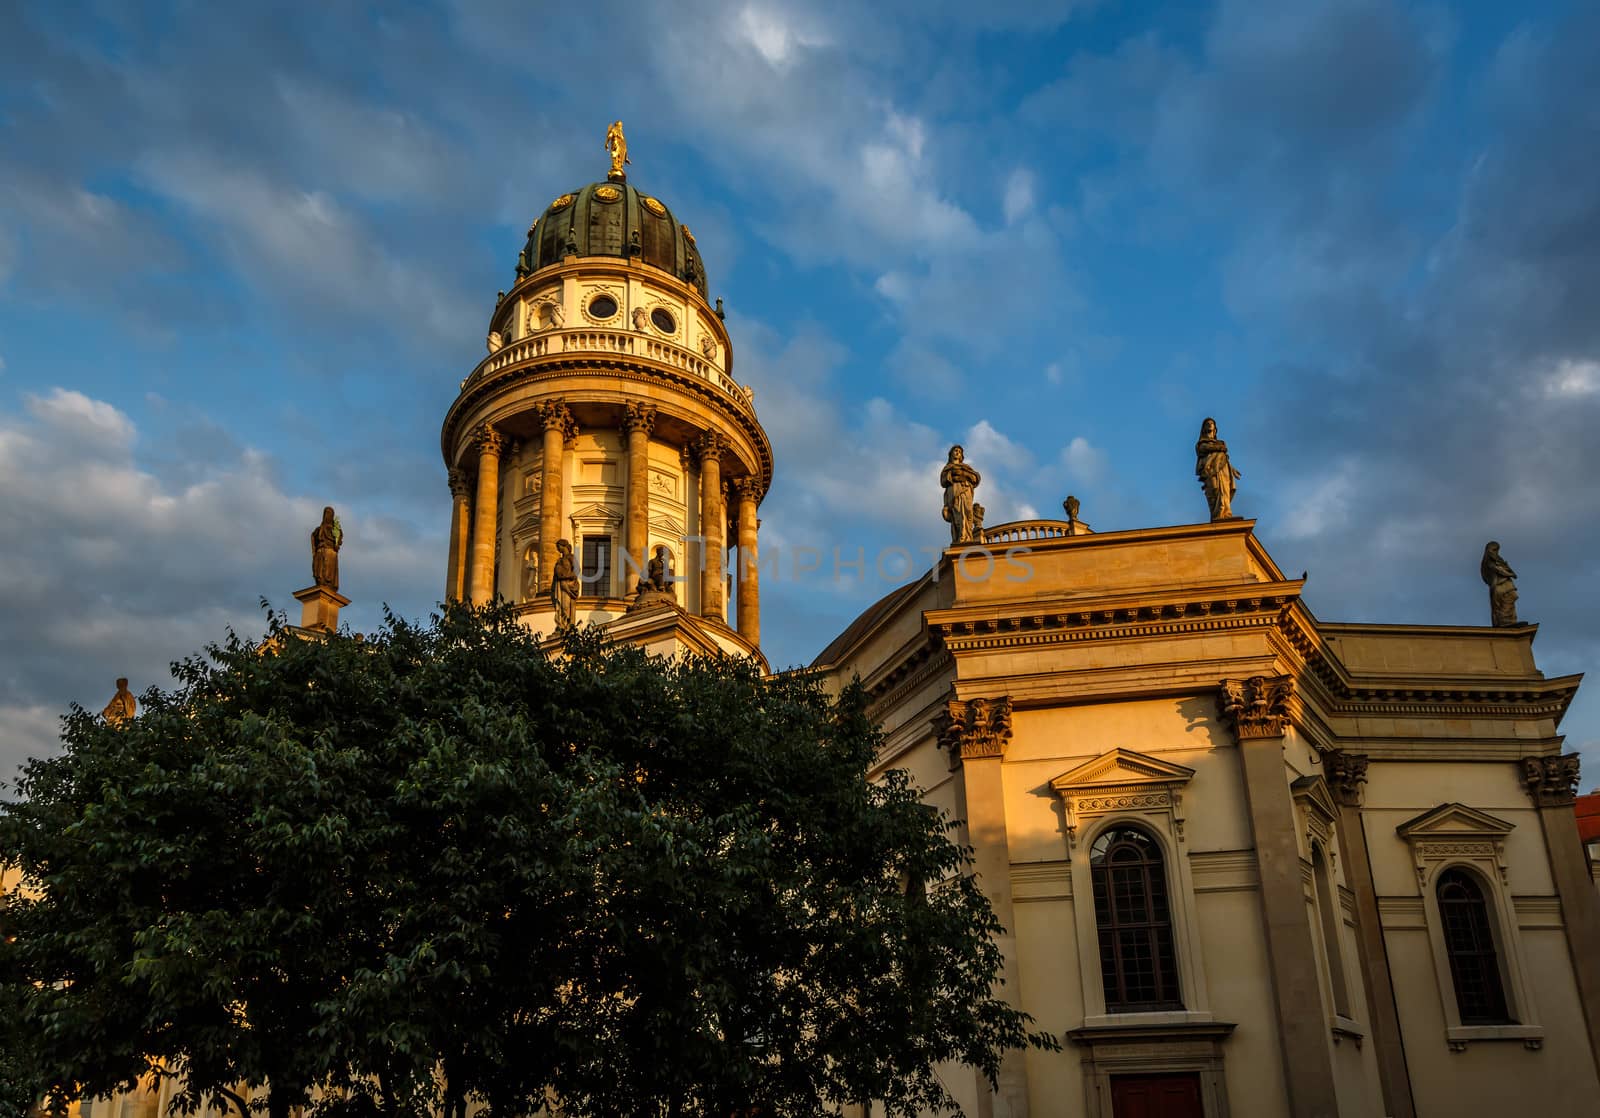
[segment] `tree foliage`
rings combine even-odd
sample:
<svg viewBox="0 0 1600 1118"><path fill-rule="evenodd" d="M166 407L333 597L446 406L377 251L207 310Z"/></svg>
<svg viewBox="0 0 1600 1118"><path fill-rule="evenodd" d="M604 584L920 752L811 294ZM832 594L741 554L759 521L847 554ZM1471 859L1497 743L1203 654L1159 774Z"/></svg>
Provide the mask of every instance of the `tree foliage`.
<svg viewBox="0 0 1600 1118"><path fill-rule="evenodd" d="M125 1088L146 1072L178 1077L186 1105L246 1104L244 1087L276 1118L306 1104L356 1114L442 1112L462 1118L470 1101L498 1115L531 1114L552 1099L566 1115L811 1115L871 1097L895 1114L954 1105L933 1065L961 1060L993 1078L1006 1048L1054 1044L992 993L1000 969L995 920L960 849L900 772L872 785L864 778L880 740L854 687L834 700L804 674L764 678L753 664L729 659L666 660L607 644L599 630L571 633L560 656L547 655L504 607L450 609L424 626L391 617L375 637L293 640L275 617L263 643L230 639L174 667L175 689L146 693L140 717L118 727L76 708L65 718L64 754L30 763L0 817L0 857L22 869L27 888L6 898L0 970L15 1036L61 1098Z"/></svg>

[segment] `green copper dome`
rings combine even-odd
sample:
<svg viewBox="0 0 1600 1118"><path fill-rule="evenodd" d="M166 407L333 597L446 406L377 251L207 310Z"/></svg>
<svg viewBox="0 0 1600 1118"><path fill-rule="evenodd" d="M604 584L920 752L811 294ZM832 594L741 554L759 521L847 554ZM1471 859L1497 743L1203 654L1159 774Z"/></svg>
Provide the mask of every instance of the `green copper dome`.
<svg viewBox="0 0 1600 1118"><path fill-rule="evenodd" d="M519 276L560 262L567 255L637 257L694 285L705 298L707 291L705 270L692 234L661 201L622 181L596 182L553 200L530 228Z"/></svg>

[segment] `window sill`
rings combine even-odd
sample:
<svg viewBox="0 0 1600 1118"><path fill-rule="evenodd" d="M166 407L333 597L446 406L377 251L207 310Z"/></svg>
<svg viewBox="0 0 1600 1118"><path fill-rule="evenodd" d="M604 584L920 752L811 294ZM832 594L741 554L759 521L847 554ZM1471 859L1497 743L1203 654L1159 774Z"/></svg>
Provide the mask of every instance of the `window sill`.
<svg viewBox="0 0 1600 1118"><path fill-rule="evenodd" d="M1508 1040L1521 1040L1528 1049L1537 1050L1542 1047L1545 1031L1542 1027L1516 1024L1472 1026L1455 1026L1446 1028L1446 1039L1451 1052L1463 1052L1469 1042Z"/></svg>
<svg viewBox="0 0 1600 1118"><path fill-rule="evenodd" d="M1124 1026L1158 1026L1214 1023L1215 1017L1209 1012L1174 1010L1160 1010L1144 1012L1121 1012L1085 1016L1081 1027L1090 1029Z"/></svg>

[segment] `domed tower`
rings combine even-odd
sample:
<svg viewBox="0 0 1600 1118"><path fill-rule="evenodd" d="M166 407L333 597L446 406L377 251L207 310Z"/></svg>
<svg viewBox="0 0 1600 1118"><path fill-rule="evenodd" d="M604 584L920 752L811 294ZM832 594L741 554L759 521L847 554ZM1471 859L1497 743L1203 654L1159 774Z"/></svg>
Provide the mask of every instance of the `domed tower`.
<svg viewBox="0 0 1600 1118"><path fill-rule="evenodd" d="M757 510L772 481L771 445L755 413L751 390L734 381L732 348L719 310L707 301L707 276L693 235L660 200L626 182L626 147L619 121L607 133L612 168L605 180L556 197L531 225L512 289L499 297L489 323L488 354L465 379L443 422L442 447L454 499L446 596L482 604L497 595L518 604L529 626L553 634L561 621L550 589L566 542L577 577L574 621L610 623L615 636L649 644L759 654L759 594L756 574ZM671 581L665 594L649 584L650 560L660 557Z"/></svg>

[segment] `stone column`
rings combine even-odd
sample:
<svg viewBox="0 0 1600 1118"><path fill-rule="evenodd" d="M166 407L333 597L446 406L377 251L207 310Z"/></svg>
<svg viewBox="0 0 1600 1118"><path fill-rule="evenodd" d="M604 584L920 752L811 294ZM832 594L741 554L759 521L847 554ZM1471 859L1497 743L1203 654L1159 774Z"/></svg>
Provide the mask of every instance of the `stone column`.
<svg viewBox="0 0 1600 1118"><path fill-rule="evenodd" d="M758 529L757 508L761 493L761 483L758 477L744 477L733 484L738 497L737 510L737 538L738 556L737 579L737 626L739 634L753 645L759 646L760 636L758 558Z"/></svg>
<svg viewBox="0 0 1600 1118"><path fill-rule="evenodd" d="M495 593L494 569L497 546L497 510L501 453L505 443L504 437L489 424L485 424L474 435L479 450L477 488L474 504L473 535L471 550L470 596L473 604L481 605L492 601Z"/></svg>
<svg viewBox="0 0 1600 1118"><path fill-rule="evenodd" d="M1337 827L1338 843L1344 854L1345 875L1355 898L1357 934L1365 999L1386 1114L1394 1118L1415 1118L1416 1113L1381 920L1369 852L1360 810L1368 763L1367 755L1338 751L1322 754L1327 784L1340 809Z"/></svg>
<svg viewBox="0 0 1600 1118"><path fill-rule="evenodd" d="M656 406L629 401L625 406L622 427L626 437L627 467L627 497L623 569L625 579L624 595L631 598L636 594L641 572L647 569L649 503L648 498L648 443L656 417Z"/></svg>
<svg viewBox="0 0 1600 1118"><path fill-rule="evenodd" d="M941 745L950 752L952 770L957 770L962 791L958 809L965 815L966 841L972 849L977 880L1002 928L994 942L1002 955L1001 984L992 993L1020 1011L1020 983L1010 871L1011 859L1001 770L1004 751L1012 733L1012 704L1009 696L992 699L950 700L934 725ZM1014 1050L1004 1055L995 1091L991 1092L986 1081L977 1075L979 1118L1026 1118L1029 1112L1026 1067L1022 1052Z"/></svg>
<svg viewBox="0 0 1600 1118"><path fill-rule="evenodd" d="M1284 1075L1291 1118L1337 1118L1338 1108L1327 1017L1323 1005L1320 970L1302 880L1294 810L1283 752L1283 738L1289 724L1294 681L1288 675L1223 681L1220 706L1237 737L1261 885L1260 890Z"/></svg>
<svg viewBox="0 0 1600 1118"><path fill-rule="evenodd" d="M1566 937L1592 1053L1600 1068L1600 899L1589 873L1588 860L1577 831L1574 804L1579 777L1579 754L1527 757L1522 760L1524 786L1537 807L1544 842L1561 905Z"/></svg>
<svg viewBox="0 0 1600 1118"><path fill-rule="evenodd" d="M696 445L700 466L700 535L704 538L701 569L701 616L725 621L723 594L723 557L725 545L725 515L720 467L720 457L727 444L725 437L715 432L707 432Z"/></svg>
<svg viewBox="0 0 1600 1118"><path fill-rule="evenodd" d="M543 427L542 448L540 510L539 562L540 594L548 589L557 558L556 543L561 536L562 466L567 432L572 423L572 418L563 401L555 400L542 404L537 412Z"/></svg>
<svg viewBox="0 0 1600 1118"><path fill-rule="evenodd" d="M466 578L469 561L469 532L471 524L470 486L466 471L453 467L447 476L452 498L452 507L447 574L446 600L458 601L464 599L466 590Z"/></svg>

